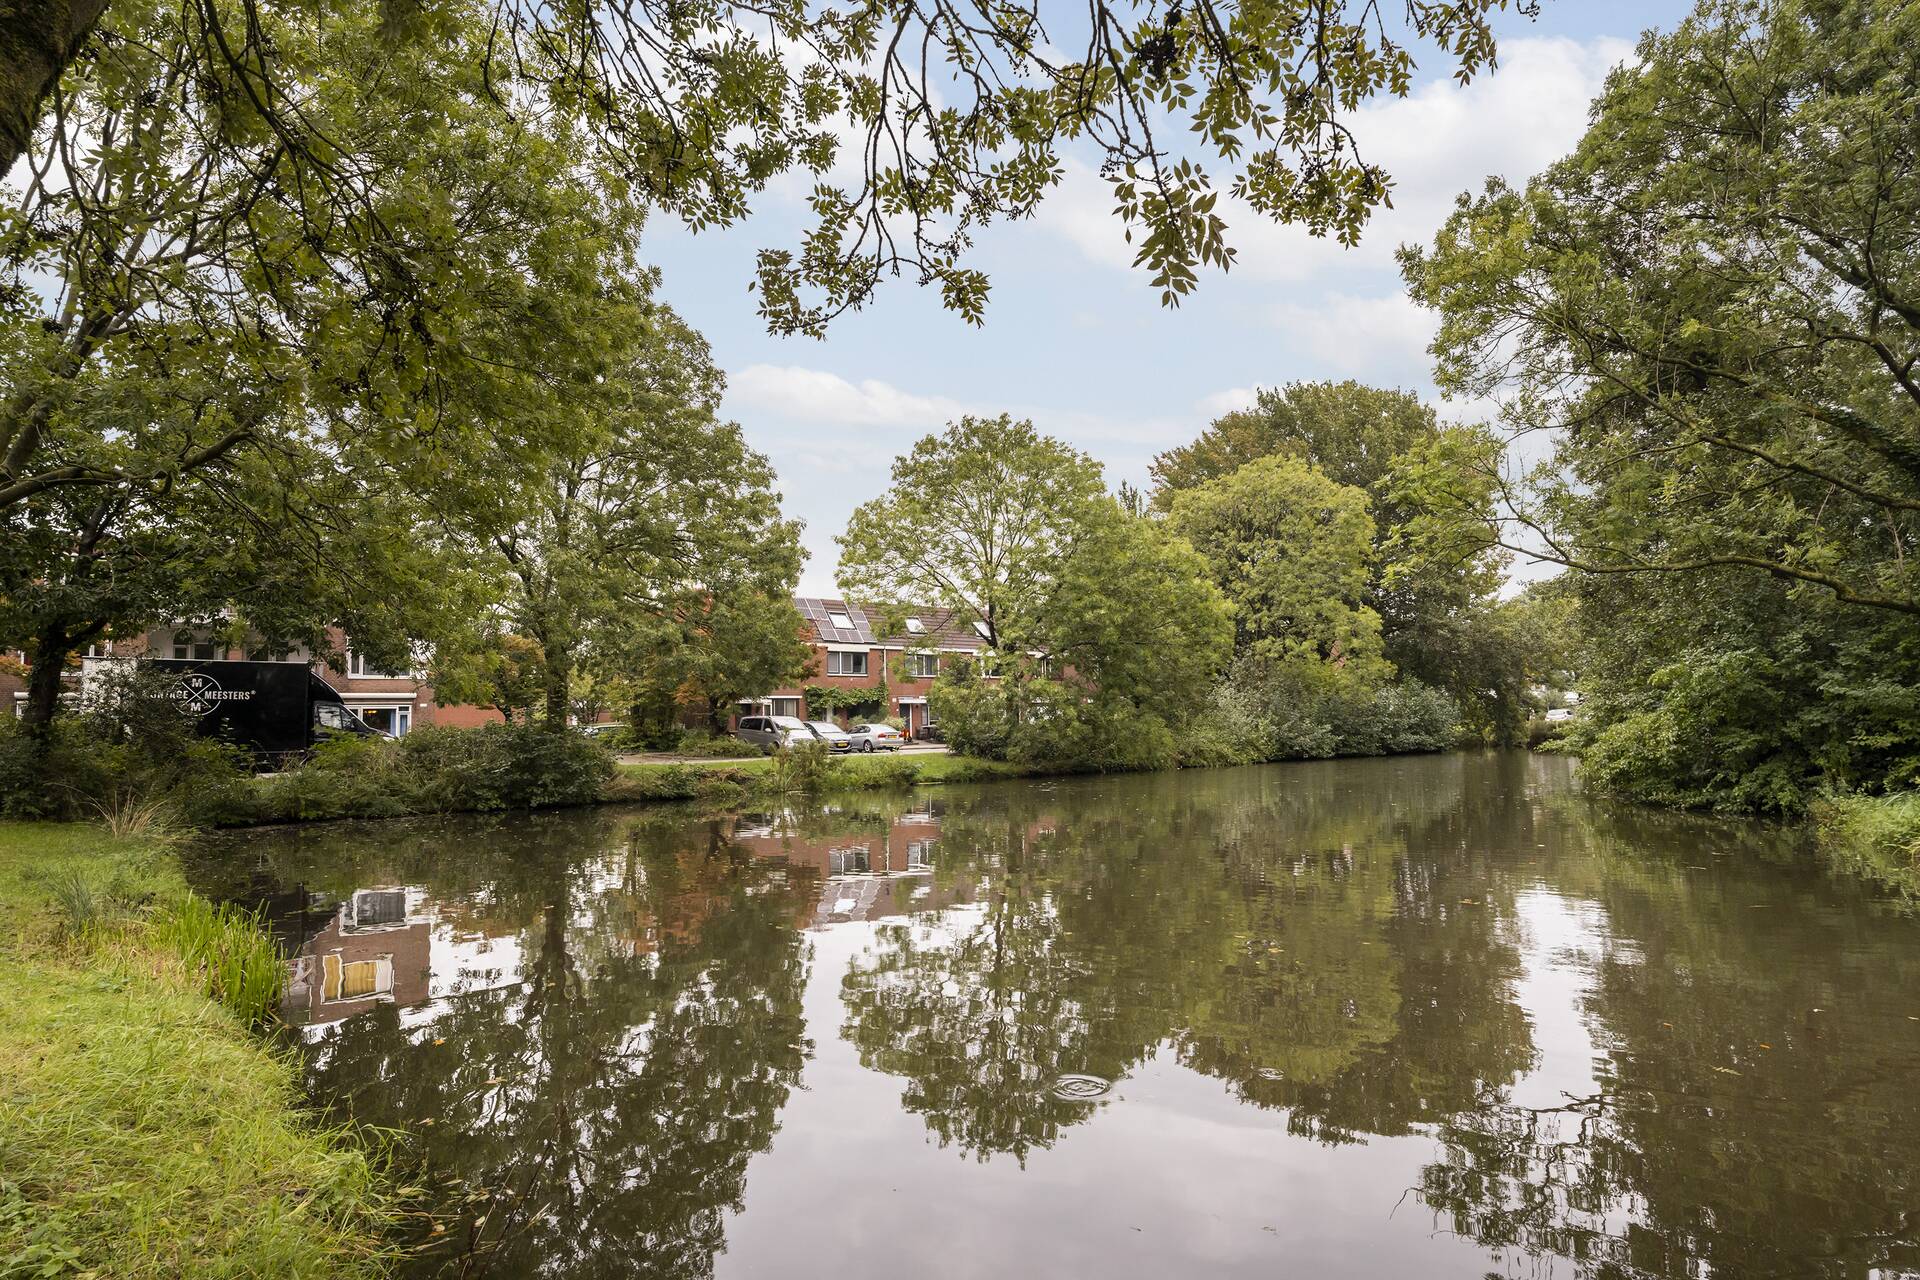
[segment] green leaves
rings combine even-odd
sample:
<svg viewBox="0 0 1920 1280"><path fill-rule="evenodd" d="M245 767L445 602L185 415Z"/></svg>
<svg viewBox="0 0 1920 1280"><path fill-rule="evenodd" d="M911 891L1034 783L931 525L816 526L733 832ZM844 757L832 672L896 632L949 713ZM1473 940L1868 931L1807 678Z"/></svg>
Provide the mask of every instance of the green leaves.
<svg viewBox="0 0 1920 1280"><path fill-rule="evenodd" d="M1909 555L1920 527L1920 313L1913 303L1920 272L1920 144L1911 107L1920 77L1920 12L1889 0L1849 0L1838 5L1705 3L1670 34L1644 40L1637 65L1612 76L1579 149L1517 193L1496 182L1461 205L1430 248L1401 258L1414 297L1441 310L1437 351L1442 386L1471 395L1502 395L1512 428L1554 431L1554 457L1523 490L1507 488L1490 537L1575 569L1598 698L1585 728L1594 778L1623 791L1683 802L1794 809L1819 779L1873 787L1900 773L1912 735L1901 730L1853 735L1839 720L1881 724L1887 703L1866 689L1920 682L1909 637L1920 611L1920 571Z"/></svg>
<svg viewBox="0 0 1920 1280"><path fill-rule="evenodd" d="M1191 541L1233 608L1236 649L1264 665L1333 663L1363 680L1385 678L1378 615L1364 605L1374 530L1364 491L1334 482L1305 462L1291 456L1269 456L1249 463L1226 476L1176 495L1168 519L1172 529Z"/></svg>

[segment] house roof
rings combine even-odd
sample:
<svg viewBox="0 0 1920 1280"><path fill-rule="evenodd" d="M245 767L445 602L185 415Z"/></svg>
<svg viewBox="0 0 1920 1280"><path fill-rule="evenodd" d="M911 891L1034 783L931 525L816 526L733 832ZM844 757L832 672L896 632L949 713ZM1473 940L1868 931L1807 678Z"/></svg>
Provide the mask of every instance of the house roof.
<svg viewBox="0 0 1920 1280"><path fill-rule="evenodd" d="M807 622L812 640L825 644L912 646L980 651L986 644L967 618L950 609L903 605L900 610L904 618L919 622L921 632L878 636L883 609L879 606L865 606L843 600L827 598L795 597L794 604Z"/></svg>

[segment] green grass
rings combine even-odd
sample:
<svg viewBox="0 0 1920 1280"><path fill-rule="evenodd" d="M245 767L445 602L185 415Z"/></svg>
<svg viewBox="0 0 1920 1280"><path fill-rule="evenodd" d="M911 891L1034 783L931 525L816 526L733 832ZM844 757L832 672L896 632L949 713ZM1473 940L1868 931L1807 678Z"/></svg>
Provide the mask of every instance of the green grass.
<svg viewBox="0 0 1920 1280"><path fill-rule="evenodd" d="M292 1064L246 1031L243 1019L208 995L209 988L242 1006L278 995L280 956L253 920L189 896L173 858L149 842L112 839L99 826L0 822L0 1251L0 1278L94 1274L103 1277L376 1275L382 1271L378 1180L363 1151L316 1126L300 1112Z"/></svg>
<svg viewBox="0 0 1920 1280"><path fill-rule="evenodd" d="M1907 792L1884 797L1850 796L1829 797L1814 807L1819 843L1831 857L1845 866L1901 888L1904 892L1920 895L1920 792Z"/></svg>
<svg viewBox="0 0 1920 1280"><path fill-rule="evenodd" d="M763 757L738 761L621 764L602 797L613 802L701 799L736 799L777 794L780 788L772 758ZM834 759L820 788L823 792L910 787L1030 776L1038 771L1023 766L948 754L906 756L872 754Z"/></svg>

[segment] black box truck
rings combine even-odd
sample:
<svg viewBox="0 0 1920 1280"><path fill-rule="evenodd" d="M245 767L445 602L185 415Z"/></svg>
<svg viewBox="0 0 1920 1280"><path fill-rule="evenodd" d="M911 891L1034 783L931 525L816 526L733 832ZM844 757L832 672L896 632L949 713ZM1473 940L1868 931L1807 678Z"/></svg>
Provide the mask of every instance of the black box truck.
<svg viewBox="0 0 1920 1280"><path fill-rule="evenodd" d="M252 751L265 762L275 764L306 751L325 737L344 735L387 736L367 725L347 707L338 692L301 663L162 659L140 659L138 665L142 671L163 673L155 684L158 696L165 698L177 712L193 721L196 732Z"/></svg>

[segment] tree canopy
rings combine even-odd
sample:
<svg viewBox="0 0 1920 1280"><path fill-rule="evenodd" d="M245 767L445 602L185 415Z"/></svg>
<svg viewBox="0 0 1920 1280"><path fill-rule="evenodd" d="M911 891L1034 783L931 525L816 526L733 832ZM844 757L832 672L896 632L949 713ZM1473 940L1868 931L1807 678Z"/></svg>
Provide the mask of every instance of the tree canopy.
<svg viewBox="0 0 1920 1280"><path fill-rule="evenodd" d="M618 355L603 382L581 391L575 406L589 424L576 447L554 450L554 459L526 496L527 515L499 531L483 531L475 552L506 586L496 614L506 629L536 641L542 650L546 724L559 729L569 722L571 679L586 664L626 674L673 662L682 645L729 638L702 634L697 619L710 618L716 598L740 605L775 599L775 628L784 622L791 652L800 627L789 598L802 562L798 523L783 519L768 460L747 447L738 426L716 418L722 380L703 339L663 305L650 303L631 347ZM712 685L720 668L699 663Z"/></svg>
<svg viewBox="0 0 1920 1280"><path fill-rule="evenodd" d="M1593 781L1657 800L1796 810L1819 785L1879 787L1920 778L1920 656L1913 651L1920 578L1910 553L1920 528L1920 315L1912 288L1920 265L1920 197L1912 178L1920 147L1913 106L1920 68L1920 10L1887 0L1753 5L1710 0L1670 33L1644 39L1636 63L1614 72L1577 151L1517 191L1497 182L1462 202L1431 247L1402 253L1413 296L1439 309L1439 379L1455 393L1502 396L1514 431L1551 431L1552 457L1529 476L1509 476L1491 447L1458 459L1461 489L1490 486L1502 502L1453 510L1483 538L1575 570L1591 688L1580 733Z"/></svg>
<svg viewBox="0 0 1920 1280"><path fill-rule="evenodd" d="M66 653L109 629L218 617L324 652L331 624L348 623L359 647L388 662L474 604L445 552L457 527L498 527L542 453L582 429L570 394L598 378L608 349L635 320L637 209L583 166L580 142L563 121L502 124L466 38L392 45L372 12L275 14L270 31L283 64L300 68L301 109L327 120L334 162L359 176L359 202L319 218L311 191L266 116L248 106L245 77L195 78L193 14L137 2L117 7L113 30L54 92L51 127L23 165L19 201L0 225L0 639L28 649L49 683L32 702L35 720L50 715Z"/></svg>
<svg viewBox="0 0 1920 1280"><path fill-rule="evenodd" d="M763 251L756 280L762 312L777 330L818 332L832 315L864 301L884 275L906 273L939 288L947 305L979 321L988 280L964 260L974 235L991 220L1024 218L1063 176L1070 147L1095 155L1138 256L1169 303L1194 287L1196 267L1232 263L1217 199L1227 190L1256 213L1352 242L1391 190L1391 176L1360 152L1348 117L1372 97L1409 93L1420 46L1436 46L1462 82L1494 66L1493 17L1509 0L1408 0L1395 22L1372 0L1291 0L1136 7L1098 1L1061 22L1044 22L1040 4L918 4L895 0L840 9L794 0L552 5L520 0L364 6L396 60L453 51L510 120L563 112L588 127L597 153L638 197L699 227L736 221L773 176L794 169L811 176L815 225L799 247ZM311 45L288 36L313 10L269 0L196 0L177 8L182 81L223 87L202 118L243 123L291 168L317 225L359 204L373 172L349 161L336 142L345 121L308 96ZM0 42L0 173L47 135L66 136L63 86L153 14L149 0L18 0Z"/></svg>
<svg viewBox="0 0 1920 1280"><path fill-rule="evenodd" d="M956 746L982 753L1101 767L1169 762L1173 757L1172 728L1200 709L1207 681L1225 658L1230 637L1224 603L1189 544L1156 523L1128 513L1105 489L1099 463L1004 415L994 419L964 418L896 460L887 494L858 508L841 540L840 583L850 597L951 609L960 625L976 624L987 645L984 665L949 664L929 698Z"/></svg>
<svg viewBox="0 0 1920 1280"><path fill-rule="evenodd" d="M1226 476L1177 495L1168 523L1196 546L1233 607L1237 648L1262 663L1333 662L1357 667L1380 662L1379 617L1363 604L1374 529L1363 490L1337 482L1296 457L1260 457Z"/></svg>
<svg viewBox="0 0 1920 1280"><path fill-rule="evenodd" d="M940 434L925 436L894 462L887 493L858 507L841 536L840 585L851 597L943 607L956 612L962 625L976 623L995 650L1012 651L1030 644L1045 603L1104 491L1099 463L1005 414L993 419L964 417Z"/></svg>

